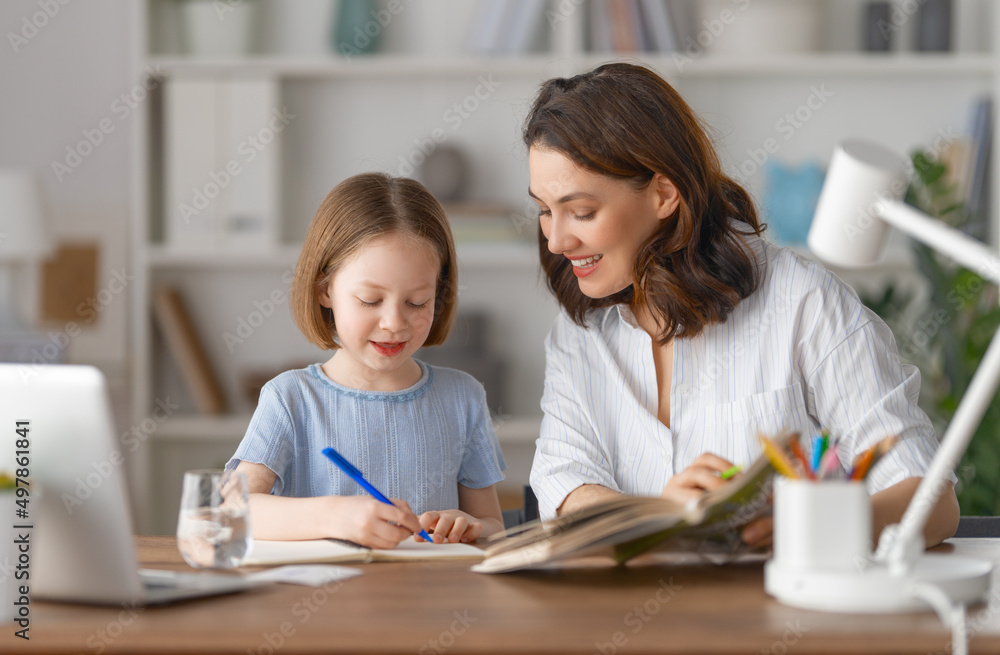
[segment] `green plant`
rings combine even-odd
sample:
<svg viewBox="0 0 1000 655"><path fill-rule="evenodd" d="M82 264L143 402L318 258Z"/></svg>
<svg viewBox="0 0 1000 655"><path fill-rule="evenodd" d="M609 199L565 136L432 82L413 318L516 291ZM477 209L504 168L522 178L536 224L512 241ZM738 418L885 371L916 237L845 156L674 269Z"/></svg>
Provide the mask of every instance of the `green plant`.
<svg viewBox="0 0 1000 655"><path fill-rule="evenodd" d="M0 491L8 489L14 489L16 486L16 482L15 478L8 474L0 471Z"/></svg>
<svg viewBox="0 0 1000 655"><path fill-rule="evenodd" d="M941 434L953 416L1000 322L997 287L924 245L913 240L912 247L917 268L927 284L929 296L914 312L913 297L898 297L891 287L880 297L863 298L864 302L890 324L899 345L919 343L920 348L900 348L901 353L911 353L910 361L921 369L923 376L921 405ZM963 515L1000 515L1000 402L995 398L985 414L957 469L959 480L957 491ZM946 165L928 153L918 152L912 156L915 174L905 201L960 230L968 225L969 218L955 186L949 179Z"/></svg>

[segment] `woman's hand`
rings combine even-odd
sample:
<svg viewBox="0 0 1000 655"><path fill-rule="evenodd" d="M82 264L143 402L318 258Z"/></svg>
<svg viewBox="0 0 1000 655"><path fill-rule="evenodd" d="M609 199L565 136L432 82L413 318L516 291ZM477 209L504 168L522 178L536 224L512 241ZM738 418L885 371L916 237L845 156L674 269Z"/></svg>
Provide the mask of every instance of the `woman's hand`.
<svg viewBox="0 0 1000 655"><path fill-rule="evenodd" d="M725 485L728 482L720 477L723 472L732 467L732 463L711 453L704 453L697 458L685 469L672 477L664 488L661 497L683 505L707 491L713 490Z"/></svg>
<svg viewBox="0 0 1000 655"><path fill-rule="evenodd" d="M420 523L406 501L392 498L394 505L390 506L373 498L365 496L329 496L329 507L327 523L327 531L331 537L345 539L370 548L387 549L395 548L399 543L421 529Z"/></svg>
<svg viewBox="0 0 1000 655"><path fill-rule="evenodd" d="M700 497L704 493L724 486L728 481L721 478L721 474L732 466L732 463L711 453L703 453L680 473L672 477L660 496L684 505L692 499ZM773 518L768 516L757 519L744 527L739 536L745 543L754 548L764 548L771 545L773 533Z"/></svg>
<svg viewBox="0 0 1000 655"><path fill-rule="evenodd" d="M773 516L767 516L758 519L750 523L744 527L741 533L741 538L746 544L755 549L762 549L772 545L773 537Z"/></svg>
<svg viewBox="0 0 1000 655"><path fill-rule="evenodd" d="M428 511L419 516L420 527L430 532L434 543L466 543L474 541L479 537L483 529L483 524L479 519L459 510L444 510L440 511ZM418 541L425 541L417 534L414 538Z"/></svg>

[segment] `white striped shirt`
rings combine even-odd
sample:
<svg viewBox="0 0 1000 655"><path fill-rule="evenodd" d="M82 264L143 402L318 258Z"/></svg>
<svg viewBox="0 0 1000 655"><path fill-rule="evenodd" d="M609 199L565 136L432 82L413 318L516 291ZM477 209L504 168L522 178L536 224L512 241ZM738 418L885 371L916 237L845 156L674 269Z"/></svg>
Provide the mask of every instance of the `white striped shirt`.
<svg viewBox="0 0 1000 655"><path fill-rule="evenodd" d="M855 455L889 434L899 434L902 440L874 468L866 480L869 494L925 472L938 444L931 421L917 405L921 377L916 368L899 362L895 341L887 326L862 304L852 289L823 267L752 235L746 238L765 267L758 291L739 303L724 323L707 326L698 337L674 339L670 400L670 429L658 421L658 390L650 336L636 324L630 310L624 304L592 311L584 329L561 312L546 339L546 379L541 403L544 415L530 478L543 518L551 518L569 493L583 484L597 484L630 495L659 495L669 479L706 451L738 464L747 464L762 453L756 434L775 435L787 426L809 437L824 427L840 438L839 455L846 469Z"/></svg>

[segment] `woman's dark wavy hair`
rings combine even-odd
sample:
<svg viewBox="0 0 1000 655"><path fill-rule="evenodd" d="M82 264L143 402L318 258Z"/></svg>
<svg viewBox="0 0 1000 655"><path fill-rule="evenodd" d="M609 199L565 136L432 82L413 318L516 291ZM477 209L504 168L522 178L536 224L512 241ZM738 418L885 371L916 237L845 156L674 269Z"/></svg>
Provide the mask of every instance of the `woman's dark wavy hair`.
<svg viewBox="0 0 1000 655"><path fill-rule="evenodd" d="M760 273L753 252L742 235L763 232L750 194L722 171L719 159L698 117L676 91L656 73L644 67L615 62L571 78L555 78L544 82L524 125L523 139L526 146L559 151L584 169L624 181L637 191L646 188L657 172L670 179L679 191L680 202L676 211L640 249L635 260L633 285L611 296L594 300L581 292L568 258L549 252L547 240L539 227L540 260L551 290L574 321L584 327L589 310L621 303L647 306L659 325L658 343L664 344L673 338L696 336L709 324L724 322L740 300L750 295L759 285Z"/></svg>

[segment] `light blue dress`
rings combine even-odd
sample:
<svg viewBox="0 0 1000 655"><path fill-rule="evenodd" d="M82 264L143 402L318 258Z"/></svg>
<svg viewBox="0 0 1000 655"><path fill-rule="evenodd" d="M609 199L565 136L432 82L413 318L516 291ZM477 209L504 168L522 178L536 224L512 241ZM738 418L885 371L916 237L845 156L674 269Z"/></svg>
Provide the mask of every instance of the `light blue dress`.
<svg viewBox="0 0 1000 655"><path fill-rule="evenodd" d="M257 408L244 438L225 468L232 470L242 461L266 465L278 476L271 494L293 497L365 495L364 491L321 453L323 447L333 447L360 470L371 483L386 496L406 500L416 514L432 510L458 509L458 483L470 488L484 488L502 480L505 465L488 410L483 386L468 374L452 369L432 366L418 361L423 376L409 389L387 392L363 391L342 386L329 379L318 364L280 374L263 386Z"/></svg>

